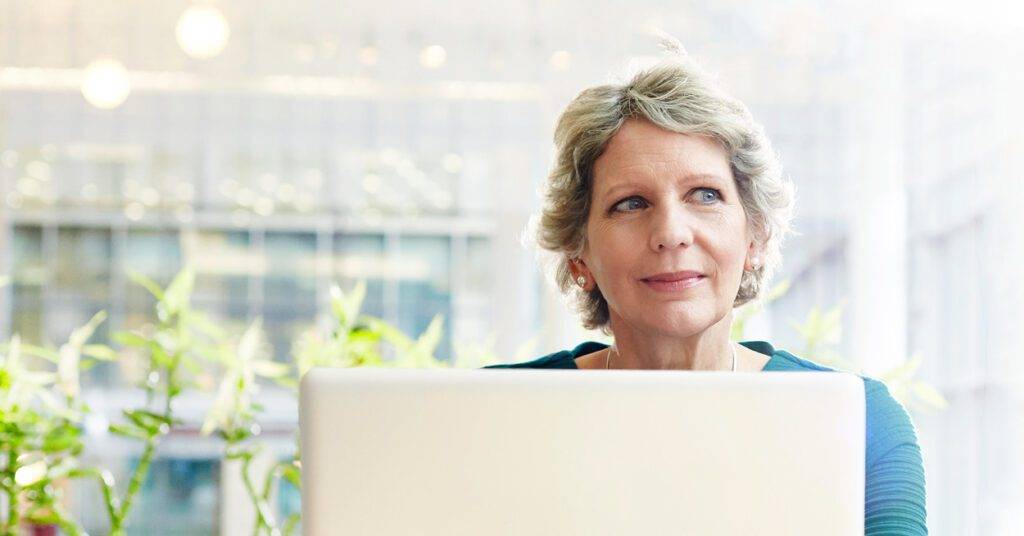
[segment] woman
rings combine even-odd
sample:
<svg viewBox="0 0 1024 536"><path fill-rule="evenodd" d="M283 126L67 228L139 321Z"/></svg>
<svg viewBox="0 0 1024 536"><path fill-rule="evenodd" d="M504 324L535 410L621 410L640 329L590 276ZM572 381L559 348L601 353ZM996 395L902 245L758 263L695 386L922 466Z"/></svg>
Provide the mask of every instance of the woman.
<svg viewBox="0 0 1024 536"><path fill-rule="evenodd" d="M742 371L833 371L761 341L729 342L733 308L759 298L781 258L781 241L789 229L793 200L792 184L784 180L765 134L744 105L717 89L693 62L680 53L618 85L603 85L585 90L574 99L560 117L554 136L558 158L550 175L537 238L540 246L555 255L554 276L563 293L573 289L584 326L614 336L612 346L590 341L525 363L495 365L485 368L659 369ZM865 534L927 534L923 466L915 429L907 413L880 381L864 377L867 409Z"/></svg>

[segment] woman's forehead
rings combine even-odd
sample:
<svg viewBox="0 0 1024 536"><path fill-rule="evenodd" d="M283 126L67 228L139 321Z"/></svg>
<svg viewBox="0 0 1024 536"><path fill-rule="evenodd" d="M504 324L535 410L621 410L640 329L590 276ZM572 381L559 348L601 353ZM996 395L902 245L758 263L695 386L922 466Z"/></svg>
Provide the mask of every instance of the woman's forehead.
<svg viewBox="0 0 1024 536"><path fill-rule="evenodd" d="M665 130L647 121L627 120L612 137L602 153L595 162L595 171L601 168L611 168L620 169L671 166L685 168L709 167L714 168L728 167L728 154L717 140L709 136L698 134L686 134ZM713 172L715 170L693 169L692 172Z"/></svg>
<svg viewBox="0 0 1024 536"><path fill-rule="evenodd" d="M693 181L718 181L725 187L731 180L731 169L726 151L715 139L708 136L679 133L665 130L646 122L630 120L624 123L594 165L594 187L599 196L626 186L648 186L660 184Z"/></svg>

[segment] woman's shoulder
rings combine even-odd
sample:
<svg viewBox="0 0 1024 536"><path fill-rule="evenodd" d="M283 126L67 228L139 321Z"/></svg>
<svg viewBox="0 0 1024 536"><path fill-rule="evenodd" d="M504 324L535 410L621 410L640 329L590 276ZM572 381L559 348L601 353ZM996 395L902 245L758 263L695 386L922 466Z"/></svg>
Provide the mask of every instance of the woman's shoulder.
<svg viewBox="0 0 1024 536"><path fill-rule="evenodd" d="M892 394L886 383L880 379L861 373L855 373L864 382L866 429L867 463L869 467L892 449L902 444L917 445L916 428L909 414L904 407ZM784 371L820 371L843 372L838 370L792 354L784 350L776 350L773 354L771 370Z"/></svg>
<svg viewBox="0 0 1024 536"><path fill-rule="evenodd" d="M607 345L602 343L591 341L586 341L569 350L563 350L542 356L529 361L513 363L508 363L489 365L481 368L528 368L551 369L577 369L575 358L607 347Z"/></svg>

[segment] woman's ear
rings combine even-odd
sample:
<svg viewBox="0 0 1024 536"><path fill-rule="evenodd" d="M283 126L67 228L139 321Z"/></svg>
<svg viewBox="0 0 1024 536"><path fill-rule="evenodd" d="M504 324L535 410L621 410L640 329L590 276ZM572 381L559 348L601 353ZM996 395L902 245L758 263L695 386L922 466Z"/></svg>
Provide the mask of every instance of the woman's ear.
<svg viewBox="0 0 1024 536"><path fill-rule="evenodd" d="M745 261L744 268L745 271L754 271L763 265L764 261L763 256L763 249L757 241L752 240L749 245Z"/></svg>
<svg viewBox="0 0 1024 536"><path fill-rule="evenodd" d="M579 258L574 258L569 260L570 266L570 271L575 285L587 291L591 285L592 278L583 260Z"/></svg>

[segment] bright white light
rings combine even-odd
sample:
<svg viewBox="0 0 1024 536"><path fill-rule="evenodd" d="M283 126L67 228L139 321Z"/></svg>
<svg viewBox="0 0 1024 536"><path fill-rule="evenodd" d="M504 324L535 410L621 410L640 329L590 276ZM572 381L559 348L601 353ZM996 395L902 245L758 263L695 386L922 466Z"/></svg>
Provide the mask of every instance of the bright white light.
<svg viewBox="0 0 1024 536"><path fill-rule="evenodd" d="M175 189L178 199L188 202L193 201L195 194L195 188L190 182L180 181L175 185Z"/></svg>
<svg viewBox="0 0 1024 536"><path fill-rule="evenodd" d="M379 50L375 47L371 45L366 45L359 51L359 60L363 65L370 66L376 65L379 60Z"/></svg>
<svg viewBox="0 0 1024 536"><path fill-rule="evenodd" d="M286 203L291 203L295 198L296 193L295 189L293 185L288 183L282 183L277 187L276 194L279 201Z"/></svg>
<svg viewBox="0 0 1024 536"><path fill-rule="evenodd" d="M368 174L363 177L362 185L365 192L372 194L379 193L382 183L381 177L375 174Z"/></svg>
<svg viewBox="0 0 1024 536"><path fill-rule="evenodd" d="M549 59L549 63L552 69L560 71L568 70L571 62L571 54L565 50L560 50L553 53Z"/></svg>
<svg viewBox="0 0 1024 536"><path fill-rule="evenodd" d="M399 152L395 149L391 148L386 148L380 152L379 158L382 164L389 165L395 165L399 160L400 156Z"/></svg>
<svg viewBox="0 0 1024 536"><path fill-rule="evenodd" d="M262 173L258 179L260 186L263 190L267 192L271 192L275 190L278 184L279 180L277 176L271 173Z"/></svg>
<svg viewBox="0 0 1024 536"><path fill-rule="evenodd" d="M452 198L448 192L440 191L432 196L432 201L436 208L444 210L451 208Z"/></svg>
<svg viewBox="0 0 1024 536"><path fill-rule="evenodd" d="M421 65L429 69L434 69L438 68L444 64L446 59L446 51L441 45L432 45L423 49L420 55L420 61Z"/></svg>
<svg viewBox="0 0 1024 536"><path fill-rule="evenodd" d="M238 182L232 179L227 179L220 182L219 189L220 193L225 197L231 198L235 195L239 188Z"/></svg>
<svg viewBox="0 0 1024 536"><path fill-rule="evenodd" d="M442 159L442 166L448 173L458 173L462 167L462 158L458 154L452 153L445 154Z"/></svg>
<svg viewBox="0 0 1024 536"><path fill-rule="evenodd" d="M323 183L323 174L319 169L311 168L305 171L303 175L304 183L312 189L319 189Z"/></svg>
<svg viewBox="0 0 1024 536"><path fill-rule="evenodd" d="M413 175L417 170L415 164L409 159L405 158L400 161L396 166L396 170L399 175L407 178Z"/></svg>
<svg viewBox="0 0 1024 536"><path fill-rule="evenodd" d="M18 179L17 184L17 190L26 197L33 197L39 195L40 191L40 185L35 179L26 176Z"/></svg>
<svg viewBox="0 0 1024 536"><path fill-rule="evenodd" d="M235 200L237 204L243 207L251 207L256 199L256 195L254 191L249 188L245 187L238 190Z"/></svg>
<svg viewBox="0 0 1024 536"><path fill-rule="evenodd" d="M297 210L301 212L311 212L315 207L316 199L311 195L307 193L301 193L297 198L294 204Z"/></svg>
<svg viewBox="0 0 1024 536"><path fill-rule="evenodd" d="M140 200L145 206L150 207L156 206L160 200L160 194L158 190L152 187L148 187L143 189L140 195Z"/></svg>
<svg viewBox="0 0 1024 536"><path fill-rule="evenodd" d="M130 92L130 84L127 70L123 64L115 59L103 58L92 62L87 66L84 83L81 90L84 97L91 105L101 109L113 109L122 104L127 98Z"/></svg>
<svg viewBox="0 0 1024 536"><path fill-rule="evenodd" d="M136 202L131 202L126 205L124 210L126 218L132 221L139 221L145 216L145 207L142 203Z"/></svg>
<svg viewBox="0 0 1024 536"><path fill-rule="evenodd" d="M23 487L31 485L42 479L46 475L47 467L45 461L41 459L30 464L20 467L15 474L15 481L18 485Z"/></svg>
<svg viewBox="0 0 1024 536"><path fill-rule="evenodd" d="M260 216L268 216L274 212L274 204L272 199L268 197L259 197L254 204L253 211Z"/></svg>
<svg viewBox="0 0 1024 536"><path fill-rule="evenodd" d="M12 168L17 164L18 160L18 155L16 151L10 150L5 150L0 156L0 161L5 167Z"/></svg>
<svg viewBox="0 0 1024 536"><path fill-rule="evenodd" d="M141 186L137 180L128 178L123 181L122 186L122 192L126 197L133 198L138 197L141 187Z"/></svg>
<svg viewBox="0 0 1024 536"><path fill-rule="evenodd" d="M36 160L28 163L25 169L27 174L40 180L48 180L50 177L50 167L48 163Z"/></svg>
<svg viewBox="0 0 1024 536"><path fill-rule="evenodd" d="M7 204L10 208L15 209L21 208L23 201L22 195L17 192L9 192L6 199Z"/></svg>
<svg viewBox="0 0 1024 536"><path fill-rule="evenodd" d="M186 224L192 222L194 216L194 212L191 206L187 205L179 206L175 211L175 215L180 222Z"/></svg>
<svg viewBox="0 0 1024 536"><path fill-rule="evenodd" d="M316 46L307 43L296 46L294 54L295 59L301 63L311 63L316 57Z"/></svg>
<svg viewBox="0 0 1024 536"><path fill-rule="evenodd" d="M230 29L226 19L216 7L195 5L184 10L178 21L175 32L178 44L185 53L196 59L208 59L218 55L225 48L230 36Z"/></svg>

